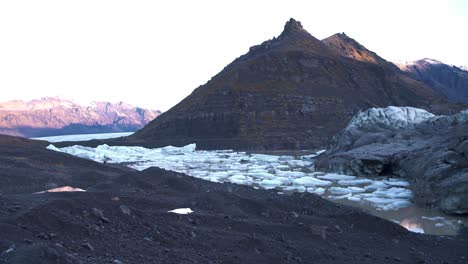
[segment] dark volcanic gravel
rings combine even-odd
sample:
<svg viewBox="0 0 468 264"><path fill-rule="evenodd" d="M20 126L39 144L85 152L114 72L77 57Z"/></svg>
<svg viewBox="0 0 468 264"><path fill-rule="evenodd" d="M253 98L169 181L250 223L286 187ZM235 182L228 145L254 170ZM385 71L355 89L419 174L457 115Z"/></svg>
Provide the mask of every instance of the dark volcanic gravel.
<svg viewBox="0 0 468 264"><path fill-rule="evenodd" d="M464 234L457 237L436 237L412 233L393 223L367 214L361 210L335 204L310 194L279 195L273 191L257 190L246 186L212 183L173 172L152 168L139 172L113 167L30 146L29 151L38 151L42 155L26 155L28 149L11 145L8 150L9 159L4 158L4 148L0 160L0 178L10 182L0 197L0 263L250 263L468 263L468 236ZM63 183L76 187L87 188L88 192L33 194L23 191L11 192L15 179L13 175L14 168L22 169L20 179L37 175L42 179L47 174L56 181L66 179ZM98 171L102 177L102 182L81 181L80 175L84 177ZM195 213L183 215L166 212L173 209L190 207ZM19 157L30 167L12 167L10 160ZM36 161L57 159L61 161L60 165ZM57 170L62 176L68 173L74 177L57 177ZM21 180L26 187L30 181Z"/></svg>

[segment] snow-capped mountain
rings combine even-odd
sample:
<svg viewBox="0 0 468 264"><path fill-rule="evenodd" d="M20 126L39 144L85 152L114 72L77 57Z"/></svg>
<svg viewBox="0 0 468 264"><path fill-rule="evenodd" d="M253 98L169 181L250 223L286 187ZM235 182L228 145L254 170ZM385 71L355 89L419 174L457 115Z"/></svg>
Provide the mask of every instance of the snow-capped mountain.
<svg viewBox="0 0 468 264"><path fill-rule="evenodd" d="M408 74L412 77L425 83L434 89L435 91L444 96L450 101L468 103L468 72L466 68L449 65L434 59L425 58L417 61L402 63L397 64L400 69Z"/></svg>
<svg viewBox="0 0 468 264"><path fill-rule="evenodd" d="M69 100L62 99L54 97L47 97L28 101L15 100L0 103L0 133L28 137L35 137L68 134L101 133L134 131L142 127L159 115L161 111L150 110L132 106L123 102L116 103L104 102L94 102L88 105L82 105Z"/></svg>

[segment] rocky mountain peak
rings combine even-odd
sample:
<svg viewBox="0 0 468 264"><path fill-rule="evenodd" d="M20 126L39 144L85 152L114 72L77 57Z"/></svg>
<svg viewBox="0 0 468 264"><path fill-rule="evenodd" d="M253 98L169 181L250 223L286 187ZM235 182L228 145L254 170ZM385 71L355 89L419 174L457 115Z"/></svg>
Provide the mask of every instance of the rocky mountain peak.
<svg viewBox="0 0 468 264"><path fill-rule="evenodd" d="M292 18L286 22L286 23L282 32L279 36L269 40L265 41L259 45L252 46L249 51L252 52L246 56L242 56L244 60L246 58L251 58L251 56L255 56L264 52L268 52L273 50L283 52L287 50L291 51L292 50L308 53L320 54L324 56L330 54L330 50L319 40L313 36L307 31L305 30L300 22Z"/></svg>
<svg viewBox="0 0 468 264"><path fill-rule="evenodd" d="M340 32L342 33L337 33L331 36L330 38L336 38L346 41L351 42L355 44L358 44L358 42L353 39L346 34L345 32Z"/></svg>
<svg viewBox="0 0 468 264"><path fill-rule="evenodd" d="M286 23L284 27L283 33L280 35L285 35L294 32L298 32L305 31L300 21L295 20L294 18L290 18Z"/></svg>

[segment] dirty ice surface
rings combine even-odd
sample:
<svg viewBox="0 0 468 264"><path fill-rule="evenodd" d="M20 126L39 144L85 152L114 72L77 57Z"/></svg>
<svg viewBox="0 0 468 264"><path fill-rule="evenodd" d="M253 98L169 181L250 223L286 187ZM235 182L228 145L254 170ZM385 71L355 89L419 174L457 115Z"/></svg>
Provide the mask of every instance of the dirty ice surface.
<svg viewBox="0 0 468 264"><path fill-rule="evenodd" d="M67 135L53 136L32 138L34 139L41 140L45 140L50 142L54 142L75 141L84 141L96 139L106 139L122 137L128 136L134 133L132 132L121 132L117 133L109 133L89 134Z"/></svg>
<svg viewBox="0 0 468 264"><path fill-rule="evenodd" d="M298 156L282 155L251 154L226 150L203 151L197 150L195 143L182 147L168 147L152 149L140 147L101 145L95 148L86 147L77 145L58 149L51 144L48 148L52 150L65 152L76 156L101 162L116 163L123 163L132 168L142 170L154 166L186 174L195 177L215 182L227 182L250 185L256 188L275 189L281 194L293 192L307 192L316 194L328 199L354 206L358 206L367 210L371 213L398 223L412 231L423 233L440 234L455 234L461 223L458 218L440 217L441 213L419 208L412 203L412 194L408 182L402 179L380 177L371 179L339 174L316 172L313 165L315 155Z"/></svg>

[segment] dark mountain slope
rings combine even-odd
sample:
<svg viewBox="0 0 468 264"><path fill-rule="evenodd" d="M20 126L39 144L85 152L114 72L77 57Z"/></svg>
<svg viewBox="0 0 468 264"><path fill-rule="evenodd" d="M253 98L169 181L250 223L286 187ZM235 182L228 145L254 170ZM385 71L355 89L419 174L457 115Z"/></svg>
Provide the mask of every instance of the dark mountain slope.
<svg viewBox="0 0 468 264"><path fill-rule="evenodd" d="M286 23L284 30L280 36L251 48L249 52L235 60L207 83L194 90L192 94L168 111L128 138L119 141L115 144L135 144L149 146L180 145L195 143L202 149L218 149L222 148L243 149L307 149L324 147L332 136L345 126L355 112L368 108L391 105L410 105L432 110L436 112L446 110L445 106L437 106L441 99L434 91L398 71L391 70L386 64L364 62L344 57L304 30L299 22L292 19Z"/></svg>

